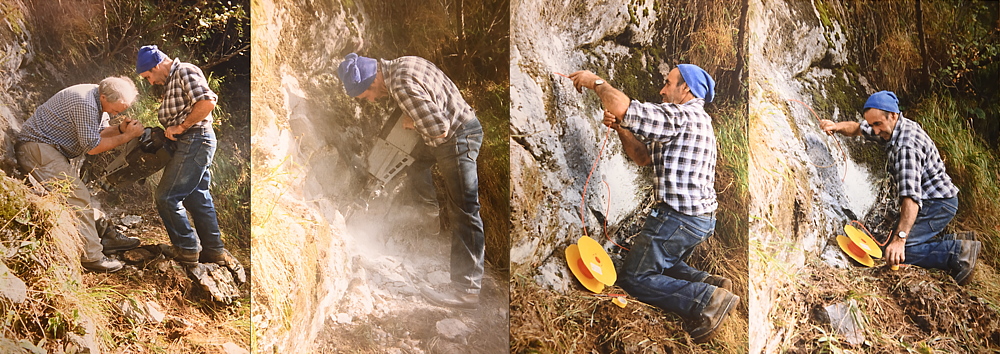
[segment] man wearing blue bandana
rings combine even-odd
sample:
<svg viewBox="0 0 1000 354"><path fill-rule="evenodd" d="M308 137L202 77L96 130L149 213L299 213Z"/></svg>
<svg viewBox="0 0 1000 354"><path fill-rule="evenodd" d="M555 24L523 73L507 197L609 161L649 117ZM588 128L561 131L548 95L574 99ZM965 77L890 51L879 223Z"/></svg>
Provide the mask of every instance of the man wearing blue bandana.
<svg viewBox="0 0 1000 354"><path fill-rule="evenodd" d="M867 139L884 145L887 155L889 172L897 182L900 207L900 219L888 245L885 250L885 259L889 265L910 264L922 267L948 270L959 285L964 285L969 282L981 248L981 241L955 240L953 235L939 234L957 213L959 189L952 183L935 144L919 124L901 115L896 95L889 91L880 91L870 96L863 109L864 120L859 123L851 121L837 122L822 119L821 128L828 133L836 132L849 136L863 136Z"/></svg>
<svg viewBox="0 0 1000 354"><path fill-rule="evenodd" d="M451 283L448 288L439 290L423 287L421 291L425 298L436 305L463 308L474 308L478 307L484 267L485 238L478 197L477 159L483 138L483 129L471 107L467 104L455 84L431 62L419 57L407 56L391 60L378 60L349 53L338 67L338 75L348 95L373 101L388 97L392 99L403 112L404 127L418 132L437 165L447 192L452 229L451 262ZM433 195L433 189L423 191Z"/></svg>
<svg viewBox="0 0 1000 354"><path fill-rule="evenodd" d="M211 181L210 169L217 146L217 140L212 125L212 112L219 97L210 88L202 70L195 65L170 58L154 45L140 47L137 55L136 72L151 84L165 86L161 104L158 110L158 118L169 141L166 146L171 155L154 194L157 209L176 252L176 260L188 264L201 263L215 263L226 266L238 274L242 274L242 267L239 262L224 246L210 189Z"/></svg>
<svg viewBox="0 0 1000 354"><path fill-rule="evenodd" d="M660 94L663 98L662 103L645 103L633 100L591 72L579 71L569 75L578 91L584 87L594 90L601 100L605 110L603 123L617 131L627 156L641 166L652 165L655 173L655 196L657 203L646 219L643 229L636 237L619 273L618 285L638 300L677 314L687 320L686 329L696 343L702 343L710 339L727 315L740 300L732 291L732 280L692 268L685 261L695 247L714 233L716 221L715 212L718 206L714 184L717 149L711 118L704 109L704 103L713 101L715 83L709 74L696 65L681 64L669 72ZM637 135L643 137L646 142L639 141Z"/></svg>

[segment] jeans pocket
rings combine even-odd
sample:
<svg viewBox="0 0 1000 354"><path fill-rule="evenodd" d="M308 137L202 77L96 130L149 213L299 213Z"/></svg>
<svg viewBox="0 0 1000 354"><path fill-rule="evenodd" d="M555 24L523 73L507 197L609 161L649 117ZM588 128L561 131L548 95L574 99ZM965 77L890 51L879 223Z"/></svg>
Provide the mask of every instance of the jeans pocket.
<svg viewBox="0 0 1000 354"><path fill-rule="evenodd" d="M664 268L669 268L679 263L691 250L705 239L705 234L699 232L695 229L691 228L683 223L680 223L673 233L668 237L661 241L663 265Z"/></svg>
<svg viewBox="0 0 1000 354"><path fill-rule="evenodd" d="M482 131L477 133L467 135L464 139L467 147L467 155L471 160L476 161L478 157L481 148L483 137Z"/></svg>

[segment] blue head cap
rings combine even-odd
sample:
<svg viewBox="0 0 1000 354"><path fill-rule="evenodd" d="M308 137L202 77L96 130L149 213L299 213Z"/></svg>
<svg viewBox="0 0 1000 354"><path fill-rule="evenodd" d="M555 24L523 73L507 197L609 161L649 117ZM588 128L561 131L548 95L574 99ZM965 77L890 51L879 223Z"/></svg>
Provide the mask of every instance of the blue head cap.
<svg viewBox="0 0 1000 354"><path fill-rule="evenodd" d="M690 89L693 95L699 98L703 98L707 102L712 102L715 94L715 82L707 72L698 66L691 64L679 64L677 67L681 75Z"/></svg>
<svg viewBox="0 0 1000 354"><path fill-rule="evenodd" d="M864 106L864 109L875 108L888 112L896 113L900 113L898 106L898 99L894 93L890 91L879 91L870 96Z"/></svg>
<svg viewBox="0 0 1000 354"><path fill-rule="evenodd" d="M345 88L349 96L356 97L368 89L376 77L377 69L377 61L374 59L360 56L355 53L351 53L346 56L339 66L338 71L338 75Z"/></svg>
<svg viewBox="0 0 1000 354"><path fill-rule="evenodd" d="M167 55L161 51L154 45L148 45L140 48L137 55L136 68L137 75L152 69L162 61L167 58Z"/></svg>

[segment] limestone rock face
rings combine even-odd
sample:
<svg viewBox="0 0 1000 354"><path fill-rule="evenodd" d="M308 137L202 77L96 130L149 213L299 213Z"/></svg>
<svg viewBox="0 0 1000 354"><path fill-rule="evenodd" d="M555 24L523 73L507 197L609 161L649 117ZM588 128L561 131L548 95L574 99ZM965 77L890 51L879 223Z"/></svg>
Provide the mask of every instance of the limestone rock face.
<svg viewBox="0 0 1000 354"><path fill-rule="evenodd" d="M253 225L252 296L274 307L255 307L251 317L255 327L261 329L259 347L263 351L290 352L312 352L315 338L327 318L330 304L345 295L350 274L350 257L344 253L342 206L335 203L350 185L346 183L325 183L348 169L335 142L358 144L339 135L345 132L333 123L354 119L355 111L339 111L335 117L321 107L330 104L327 94L336 74L335 62L348 47L359 45L367 21L362 14L349 12L341 2L326 3L322 6L306 1L277 2L266 0L253 3L252 16L255 24L252 45L253 63L268 63L254 69L251 142L254 147L254 208L262 207L269 210L265 222ZM317 84L328 90L316 90ZM285 306L291 306L294 311L286 311Z"/></svg>
<svg viewBox="0 0 1000 354"><path fill-rule="evenodd" d="M16 141L15 134L34 108L34 100L38 99L38 93L28 88L31 83L29 79L33 72L28 67L34 60L36 55L34 43L35 39L30 31L30 10L20 0L11 0L0 4L0 13L5 14L0 20L0 168L10 174L16 166L14 145Z"/></svg>
<svg viewBox="0 0 1000 354"><path fill-rule="evenodd" d="M750 339L750 351L775 351L768 346L781 341L770 337L785 331L768 320L774 304L781 303L780 291L789 281L787 276L802 267L808 255L820 255L832 267L843 267L851 263L832 240L837 234L844 234L843 227L848 220L865 216L875 203L874 179L885 173L857 160L852 151L875 148L857 138L827 135L820 129L817 119L806 105L816 111L820 118L838 121L862 119L857 109L872 91L867 78L849 63L858 59L857 49L846 45L853 29L844 27L834 16L825 15L829 8L817 8L815 3L772 0L751 1L748 22L750 55L748 59L749 89L750 195L750 245L759 245L772 259L764 259L751 251L750 271L758 281L750 284L750 302L758 307L750 309L750 328L757 328ZM828 3L818 5L836 7L840 4Z"/></svg>
<svg viewBox="0 0 1000 354"><path fill-rule="evenodd" d="M628 87L637 98L645 100L658 97L657 92L663 83L661 69L666 67L661 54L640 49L660 40L664 33L664 24L656 18L659 11L668 11L664 6L654 10L653 1L616 1L594 2L581 0L563 2L531 0L512 3L510 76L511 84L511 217L513 228L511 236L511 273L535 273L546 262L561 262L562 249L583 235L580 211L584 186L608 130L601 124L602 110L595 94L588 90L578 94L571 81L556 73L569 74L578 70L592 70L616 87ZM602 231L598 216L607 218L610 229L636 211L645 195L641 188L650 185L649 171L638 167L624 157L616 134L611 134L587 188L584 214L589 232L596 235ZM564 288L570 279L563 276L548 276L535 279L553 288ZM583 17L598 20L585 23ZM610 191L602 182L607 181Z"/></svg>

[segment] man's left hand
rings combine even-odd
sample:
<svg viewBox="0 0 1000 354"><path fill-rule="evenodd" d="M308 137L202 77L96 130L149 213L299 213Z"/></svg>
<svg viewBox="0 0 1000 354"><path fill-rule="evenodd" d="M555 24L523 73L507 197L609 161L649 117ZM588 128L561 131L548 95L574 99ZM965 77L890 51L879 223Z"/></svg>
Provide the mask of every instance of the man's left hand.
<svg viewBox="0 0 1000 354"><path fill-rule="evenodd" d="M609 111L605 110L604 115L602 122L605 125L611 128L616 130L620 129L620 120Z"/></svg>
<svg viewBox="0 0 1000 354"><path fill-rule="evenodd" d="M402 123L402 127L407 130L415 130L415 126L414 121L409 115L404 113L402 117L403 121Z"/></svg>
<svg viewBox="0 0 1000 354"><path fill-rule="evenodd" d="M175 125L169 127L165 129L164 133L165 137L173 141L177 141L177 136L182 134L187 130L179 125Z"/></svg>

